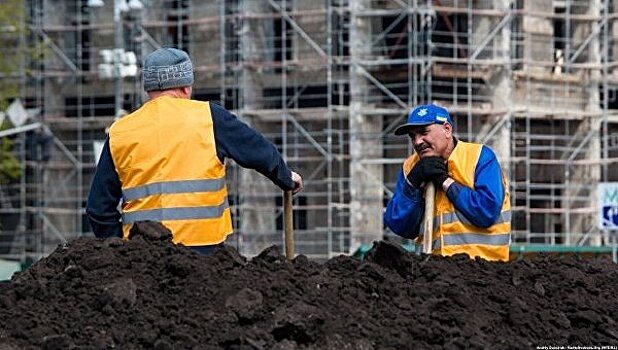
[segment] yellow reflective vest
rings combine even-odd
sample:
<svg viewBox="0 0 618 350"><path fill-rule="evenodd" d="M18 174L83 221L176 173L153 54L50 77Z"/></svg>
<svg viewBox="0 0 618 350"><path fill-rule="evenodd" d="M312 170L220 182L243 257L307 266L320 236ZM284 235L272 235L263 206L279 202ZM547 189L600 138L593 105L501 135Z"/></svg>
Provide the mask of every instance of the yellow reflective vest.
<svg viewBox="0 0 618 350"><path fill-rule="evenodd" d="M440 188L436 188L434 213L433 214L432 253L445 256L461 253L466 253L472 258L479 257L489 260L508 261L509 255L510 233L511 229L510 218L510 195L505 177L501 176L505 193L500 216L492 226L484 228L473 225L462 213L456 210L444 191ZM474 179L475 171L483 145L459 141L448 159L448 175L458 183L468 187L474 189ZM414 154L405 161L403 167L403 171L406 176L419 160L418 154ZM423 241L422 233L423 229L421 224L420 235L416 239L416 244L421 245Z"/></svg>
<svg viewBox="0 0 618 350"><path fill-rule="evenodd" d="M136 111L115 122L110 129L109 136L110 151L121 183L123 200L122 205L123 235L127 239L129 230L134 222L147 220L158 221L171 230L174 242L190 246L200 246L221 243L233 232L230 209L227 200L225 165L217 158L210 106L205 102L163 96L149 101Z"/></svg>

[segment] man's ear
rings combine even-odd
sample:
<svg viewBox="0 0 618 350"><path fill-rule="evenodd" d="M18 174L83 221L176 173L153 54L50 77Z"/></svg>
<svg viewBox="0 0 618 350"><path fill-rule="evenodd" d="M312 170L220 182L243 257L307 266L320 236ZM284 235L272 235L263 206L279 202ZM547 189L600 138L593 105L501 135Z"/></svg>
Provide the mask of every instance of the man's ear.
<svg viewBox="0 0 618 350"><path fill-rule="evenodd" d="M452 137L453 130L452 125L447 122L445 122L443 126L443 130L444 128L446 138L449 139Z"/></svg>

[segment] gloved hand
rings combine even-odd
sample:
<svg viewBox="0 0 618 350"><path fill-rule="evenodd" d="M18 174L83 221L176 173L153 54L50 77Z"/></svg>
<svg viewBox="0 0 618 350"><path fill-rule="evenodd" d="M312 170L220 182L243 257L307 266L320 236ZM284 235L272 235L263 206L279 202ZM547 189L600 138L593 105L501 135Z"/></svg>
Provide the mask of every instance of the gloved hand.
<svg viewBox="0 0 618 350"><path fill-rule="evenodd" d="M407 179L410 184L415 187L420 187L421 184L428 181L432 181L437 187L441 187L442 183L448 178L448 174L447 165L444 159L438 156L421 158L407 176Z"/></svg>

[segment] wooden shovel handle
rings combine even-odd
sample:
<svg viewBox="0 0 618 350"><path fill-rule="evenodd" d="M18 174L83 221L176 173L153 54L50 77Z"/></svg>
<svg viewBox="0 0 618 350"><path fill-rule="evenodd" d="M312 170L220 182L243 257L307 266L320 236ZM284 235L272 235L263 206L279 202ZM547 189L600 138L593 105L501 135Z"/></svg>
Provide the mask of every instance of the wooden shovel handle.
<svg viewBox="0 0 618 350"><path fill-rule="evenodd" d="M434 185L431 181L425 185L425 206L423 220L423 225L424 229L422 233L423 235L423 253L427 254L431 254L432 250L432 246L433 220L434 207L435 189Z"/></svg>
<svg viewBox="0 0 618 350"><path fill-rule="evenodd" d="M293 222L292 191L284 191L284 226L285 242L285 246L286 257L289 261L294 258L294 243Z"/></svg>

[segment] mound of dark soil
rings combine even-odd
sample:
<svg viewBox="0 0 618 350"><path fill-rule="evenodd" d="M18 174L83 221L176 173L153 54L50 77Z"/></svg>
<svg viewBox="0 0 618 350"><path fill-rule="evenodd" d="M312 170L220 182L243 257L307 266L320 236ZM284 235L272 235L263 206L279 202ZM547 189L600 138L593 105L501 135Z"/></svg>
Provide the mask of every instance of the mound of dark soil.
<svg viewBox="0 0 618 350"><path fill-rule="evenodd" d="M389 243L377 242L363 262L343 255L318 265L301 255L289 262L274 245L249 261L227 245L211 256L202 256L187 248L172 244L167 233L145 228L130 240L81 238L71 242L0 287L0 349L105 349L186 349L371 349L480 348L521 349L539 346L618 345L618 267L610 261L540 256L534 260L494 263L457 256L449 258L412 255Z"/></svg>

